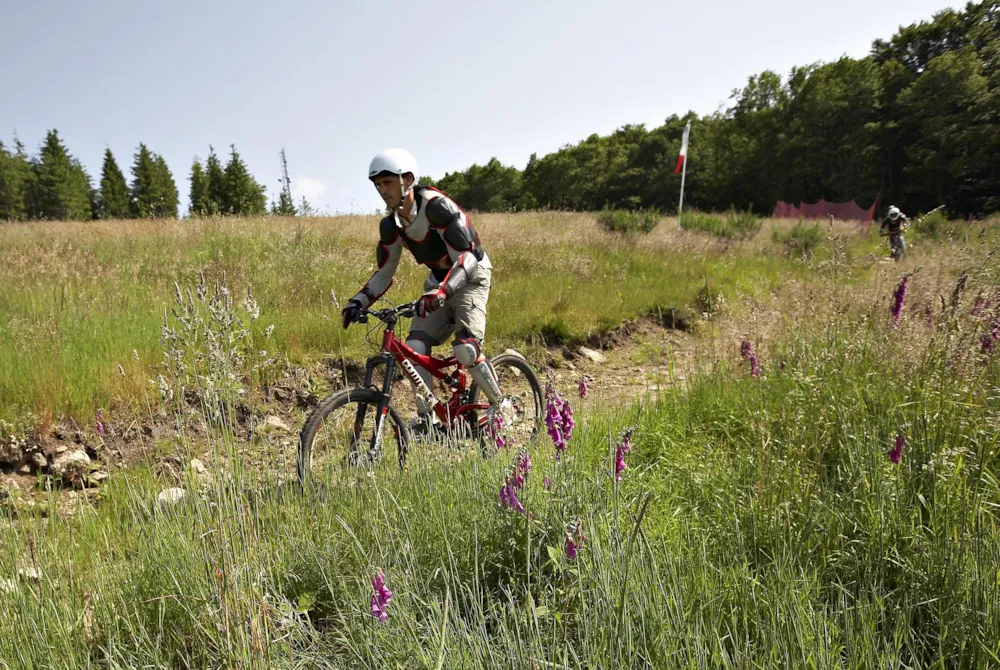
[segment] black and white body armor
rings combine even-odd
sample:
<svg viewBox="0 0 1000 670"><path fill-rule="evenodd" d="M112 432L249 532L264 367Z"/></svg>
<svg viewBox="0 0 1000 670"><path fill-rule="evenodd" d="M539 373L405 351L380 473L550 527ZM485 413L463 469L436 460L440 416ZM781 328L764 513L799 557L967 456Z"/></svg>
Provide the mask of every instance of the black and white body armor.
<svg viewBox="0 0 1000 670"><path fill-rule="evenodd" d="M381 220L379 228L380 238L376 252L378 269L354 298L362 307L368 307L390 288L404 247L412 253L417 262L428 267L432 275L449 298L476 276L479 267L488 269L492 267L475 230L464 211L445 194L432 187L416 186L414 190L414 202L410 224L393 212Z"/></svg>

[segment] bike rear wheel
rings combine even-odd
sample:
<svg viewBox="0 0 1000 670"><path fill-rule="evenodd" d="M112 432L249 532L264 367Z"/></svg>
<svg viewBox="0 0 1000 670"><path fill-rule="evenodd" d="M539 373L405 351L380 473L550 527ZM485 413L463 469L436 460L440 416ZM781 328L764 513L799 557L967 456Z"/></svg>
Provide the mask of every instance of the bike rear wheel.
<svg viewBox="0 0 1000 670"><path fill-rule="evenodd" d="M356 388L338 391L316 406L301 429L297 462L298 479L303 486L330 485L336 483L345 464L350 466L361 465L370 467L382 460L381 455L395 447L399 469L404 467L409 441L407 427L395 409L390 405L383 421L381 447L377 454L369 453L377 425L376 421L381 393L367 388Z"/></svg>
<svg viewBox="0 0 1000 670"><path fill-rule="evenodd" d="M544 422L544 400L543 392L535 371L525 358L515 354L503 354L489 360L493 368L504 396L510 398L514 404L515 415L512 424L504 427L503 433L505 437L512 437L516 443L525 444L539 433ZM475 403L480 402L481 389L474 383L470 389L471 402Z"/></svg>

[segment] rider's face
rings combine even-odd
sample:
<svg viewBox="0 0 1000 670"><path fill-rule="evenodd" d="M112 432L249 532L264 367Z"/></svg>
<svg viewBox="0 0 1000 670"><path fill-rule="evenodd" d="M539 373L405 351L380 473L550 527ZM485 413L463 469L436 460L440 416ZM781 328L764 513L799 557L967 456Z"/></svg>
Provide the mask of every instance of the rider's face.
<svg viewBox="0 0 1000 670"><path fill-rule="evenodd" d="M389 208L398 208L402 203L402 187L399 177L391 175L380 176L375 178L374 183L380 195ZM408 185L412 182L412 178L404 174L404 183Z"/></svg>

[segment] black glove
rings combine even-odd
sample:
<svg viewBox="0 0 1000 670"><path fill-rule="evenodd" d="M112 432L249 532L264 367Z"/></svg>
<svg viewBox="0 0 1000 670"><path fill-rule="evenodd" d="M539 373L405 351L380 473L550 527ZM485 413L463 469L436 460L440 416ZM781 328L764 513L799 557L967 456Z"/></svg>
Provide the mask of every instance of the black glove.
<svg viewBox="0 0 1000 670"><path fill-rule="evenodd" d="M342 310L343 324L343 328L347 329L350 324L359 320L362 313L362 306L360 302L354 299L350 299L346 307Z"/></svg>

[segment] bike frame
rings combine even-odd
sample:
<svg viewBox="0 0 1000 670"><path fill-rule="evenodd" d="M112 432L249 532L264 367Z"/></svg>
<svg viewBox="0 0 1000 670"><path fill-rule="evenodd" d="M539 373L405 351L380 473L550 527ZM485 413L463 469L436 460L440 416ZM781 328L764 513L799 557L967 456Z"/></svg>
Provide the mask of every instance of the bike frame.
<svg viewBox="0 0 1000 670"><path fill-rule="evenodd" d="M385 366L384 379L377 408L375 433L372 438L371 450L376 454L380 451L385 418L388 413L395 365L399 365L419 389L426 391L428 403L440 421L449 426L472 410L489 410L490 402L474 403L462 403L462 396L469 387L469 376L464 367L454 357L440 358L418 353L395 335L396 316L387 321L383 336L381 353L367 360L363 385L367 388L373 388L374 371L381 365ZM435 378L446 381L451 391L446 403L437 398L432 389L428 388L414 368L418 364ZM355 436L360 434L367 409L367 403L359 403L355 423ZM477 426L483 426L488 420L485 415L478 417ZM445 373L449 368L456 368L454 373Z"/></svg>

